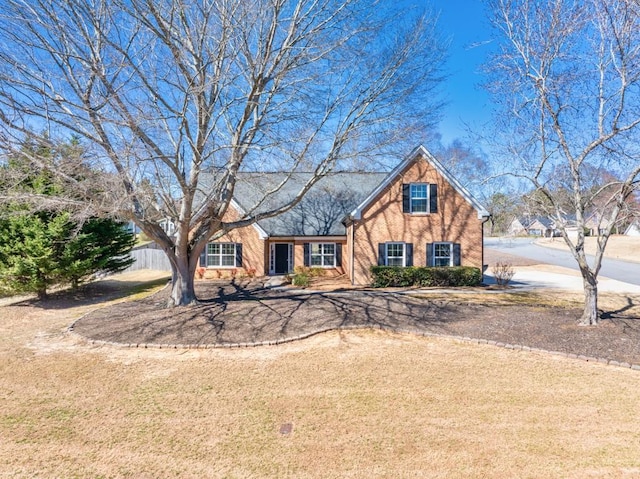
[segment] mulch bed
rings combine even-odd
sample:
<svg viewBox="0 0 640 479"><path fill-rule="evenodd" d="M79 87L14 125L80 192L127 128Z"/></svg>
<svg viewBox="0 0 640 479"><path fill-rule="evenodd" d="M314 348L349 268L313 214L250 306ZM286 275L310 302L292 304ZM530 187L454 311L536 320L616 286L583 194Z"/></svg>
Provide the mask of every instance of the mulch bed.
<svg viewBox="0 0 640 479"><path fill-rule="evenodd" d="M636 308L623 312L612 312L596 327L583 327L575 324L582 311L578 309L529 305L487 305L413 296L405 294L366 290L360 290L312 293L283 289L265 289L260 282L231 283L227 282L203 281L197 283L196 292L202 303L194 306L167 309L168 287L154 295L141 300L120 303L92 312L75 323L73 331L89 339L129 344L180 345L216 345L270 342L307 335L331 329L357 327L378 327L397 330L460 336L636 364L640 364L640 319Z"/></svg>

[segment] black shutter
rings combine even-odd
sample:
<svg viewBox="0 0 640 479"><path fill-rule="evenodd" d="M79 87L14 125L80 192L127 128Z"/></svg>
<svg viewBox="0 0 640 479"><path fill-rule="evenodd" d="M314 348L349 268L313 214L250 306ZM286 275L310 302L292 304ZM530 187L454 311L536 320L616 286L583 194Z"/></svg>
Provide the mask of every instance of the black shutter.
<svg viewBox="0 0 640 479"><path fill-rule="evenodd" d="M403 213L410 213L410 184L403 184L402 187L402 191L403 199L402 197L403 205Z"/></svg>
<svg viewBox="0 0 640 479"><path fill-rule="evenodd" d="M304 265L305 267L309 267L311 263L310 258L310 243L305 243L303 244L304 254Z"/></svg>
<svg viewBox="0 0 640 479"><path fill-rule="evenodd" d="M430 201L430 205L429 212L432 213L437 213L438 207L438 201L437 184L430 184L429 186L430 190L429 195Z"/></svg>
<svg viewBox="0 0 640 479"><path fill-rule="evenodd" d="M200 255L200 267L207 267L207 257L208 243L206 243L204 248Z"/></svg>
<svg viewBox="0 0 640 479"><path fill-rule="evenodd" d="M238 267L242 267L243 265L242 249L242 245L241 243L237 243L235 244L236 252L236 256L235 260L236 262L235 266Z"/></svg>
<svg viewBox="0 0 640 479"><path fill-rule="evenodd" d="M386 262L385 260L386 252L386 247L385 243L379 243L378 246L378 263L376 263L380 266L384 266Z"/></svg>
<svg viewBox="0 0 640 479"><path fill-rule="evenodd" d="M427 243L426 248L426 266L429 267L434 265L434 247L433 243Z"/></svg>
<svg viewBox="0 0 640 479"><path fill-rule="evenodd" d="M454 243L453 246L453 266L460 266L461 264L461 245L458 243Z"/></svg>
<svg viewBox="0 0 640 479"><path fill-rule="evenodd" d="M405 250L406 262L405 266L410 267L408 266L413 266L413 244L411 243L406 243L405 246Z"/></svg>
<svg viewBox="0 0 640 479"><path fill-rule="evenodd" d="M336 267L341 267L342 265L342 244L340 243L336 243L335 248L335 261Z"/></svg>

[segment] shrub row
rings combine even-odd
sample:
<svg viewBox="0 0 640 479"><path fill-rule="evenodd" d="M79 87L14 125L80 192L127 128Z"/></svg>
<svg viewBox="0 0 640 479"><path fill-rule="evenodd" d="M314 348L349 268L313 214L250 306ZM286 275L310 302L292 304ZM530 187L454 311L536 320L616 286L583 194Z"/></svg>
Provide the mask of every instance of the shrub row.
<svg viewBox="0 0 640 479"><path fill-rule="evenodd" d="M372 284L373 287L407 287L411 286L430 287L445 287L476 286L482 283L482 274L479 268L458 266L456 267L402 267L380 266L372 266L371 271L373 279Z"/></svg>

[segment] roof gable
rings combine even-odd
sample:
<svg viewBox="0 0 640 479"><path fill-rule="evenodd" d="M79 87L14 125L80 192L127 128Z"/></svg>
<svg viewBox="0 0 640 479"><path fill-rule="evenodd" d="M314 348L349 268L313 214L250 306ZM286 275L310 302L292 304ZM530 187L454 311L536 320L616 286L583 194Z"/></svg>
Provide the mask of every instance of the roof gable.
<svg viewBox="0 0 640 479"><path fill-rule="evenodd" d="M256 222L251 225L257 232L260 239L267 239L269 236L267 232ZM240 215L244 215L247 213L240 204L233 197L231 200L231 205Z"/></svg>
<svg viewBox="0 0 640 479"><path fill-rule="evenodd" d="M385 189L413 162L421 158L428 162L465 200L475 208L478 213L478 219L486 218L490 216L489 212L470 194L468 190L461 185L458 181L424 146L420 145L409 154L401 163L397 165L377 187L350 213L348 217L355 220L360 220L364 209L372 203L378 196Z"/></svg>
<svg viewBox="0 0 640 479"><path fill-rule="evenodd" d="M520 224L526 229L533 228L541 228L539 227L547 228L552 228L552 223L550 219L546 217L540 216L528 216L519 219Z"/></svg>
<svg viewBox="0 0 640 479"><path fill-rule="evenodd" d="M640 234L640 220L633 220L628 226L625 230L624 234L626 235L630 235L635 236Z"/></svg>

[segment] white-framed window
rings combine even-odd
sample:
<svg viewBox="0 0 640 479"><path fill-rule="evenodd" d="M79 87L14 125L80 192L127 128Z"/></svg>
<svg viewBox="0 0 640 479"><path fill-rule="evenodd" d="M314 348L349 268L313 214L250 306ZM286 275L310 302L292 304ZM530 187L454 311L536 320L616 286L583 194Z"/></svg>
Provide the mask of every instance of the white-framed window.
<svg viewBox="0 0 640 479"><path fill-rule="evenodd" d="M310 266L331 267L336 267L336 247L335 243L310 243Z"/></svg>
<svg viewBox="0 0 640 479"><path fill-rule="evenodd" d="M434 243L434 266L453 266L453 243L447 242L441 242L439 243Z"/></svg>
<svg viewBox="0 0 640 479"><path fill-rule="evenodd" d="M405 243L386 243L385 248L386 248L385 255L385 266L400 266L402 267L406 265Z"/></svg>
<svg viewBox="0 0 640 479"><path fill-rule="evenodd" d="M207 245L206 266L211 267L236 267L236 243L208 243Z"/></svg>
<svg viewBox="0 0 640 479"><path fill-rule="evenodd" d="M410 213L428 213L429 211L428 184L424 183L412 183L409 188L410 192Z"/></svg>

